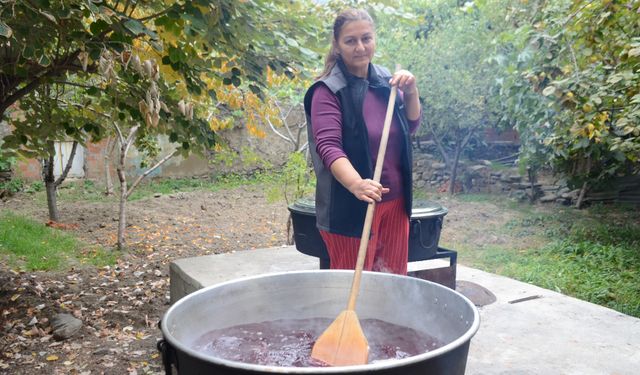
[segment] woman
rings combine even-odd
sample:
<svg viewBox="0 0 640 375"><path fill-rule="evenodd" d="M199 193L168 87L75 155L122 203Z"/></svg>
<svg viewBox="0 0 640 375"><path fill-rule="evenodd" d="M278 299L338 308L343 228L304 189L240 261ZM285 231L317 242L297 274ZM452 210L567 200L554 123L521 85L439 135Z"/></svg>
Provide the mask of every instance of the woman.
<svg viewBox="0 0 640 375"><path fill-rule="evenodd" d="M327 248L332 269L354 269L368 203L376 202L371 232L364 269L401 274L407 273L409 223L412 199L412 160L410 134L415 132L420 122L421 110L415 77L409 71L401 70L391 75L387 69L371 63L376 46L373 20L366 11L350 9L341 13L334 22L332 46L325 62L324 72L306 93L304 102L307 118L309 141L317 180L316 191L316 215L318 228ZM372 181L391 85L396 85L400 90L396 103L380 183Z"/></svg>

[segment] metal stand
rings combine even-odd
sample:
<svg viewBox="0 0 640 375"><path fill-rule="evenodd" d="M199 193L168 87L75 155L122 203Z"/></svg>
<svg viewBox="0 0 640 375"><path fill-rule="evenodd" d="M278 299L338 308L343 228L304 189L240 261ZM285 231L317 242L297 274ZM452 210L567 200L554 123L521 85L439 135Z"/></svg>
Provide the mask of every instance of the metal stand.
<svg viewBox="0 0 640 375"><path fill-rule="evenodd" d="M457 252L446 248L438 247L436 253L427 259L420 259L414 261L422 261L436 259L449 258L449 266L446 267L432 268L413 271L408 272L408 276L414 277L434 282L455 290L456 284ZM330 269L330 260L325 258L319 258L319 269Z"/></svg>
<svg viewBox="0 0 640 375"><path fill-rule="evenodd" d="M456 286L457 253L456 251L438 247L436 253L427 260L445 258L449 258L449 266L446 267L432 268L413 271L408 272L408 276L415 277L434 282L455 290Z"/></svg>

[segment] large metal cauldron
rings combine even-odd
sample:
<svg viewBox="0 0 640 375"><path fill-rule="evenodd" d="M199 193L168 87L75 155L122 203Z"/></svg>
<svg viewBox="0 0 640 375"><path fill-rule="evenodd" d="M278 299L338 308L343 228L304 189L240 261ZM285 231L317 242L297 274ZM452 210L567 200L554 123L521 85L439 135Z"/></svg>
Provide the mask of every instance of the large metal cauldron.
<svg viewBox="0 0 640 375"><path fill-rule="evenodd" d="M161 324L164 341L159 344L166 364L173 364L180 375L216 374L221 375L286 373L291 374L346 374L409 375L425 374L434 375L464 375L470 341L479 326L479 315L475 306L461 294L435 283L415 278L382 273L364 272L356 308L359 319L375 318L425 332L447 344L431 352L399 360L348 367L302 368L263 366L231 361L204 355L190 349L194 340L208 331L236 325L282 319L335 318L346 306L354 271L338 270L318 270L264 275L219 284L194 292L175 303L163 317Z"/></svg>

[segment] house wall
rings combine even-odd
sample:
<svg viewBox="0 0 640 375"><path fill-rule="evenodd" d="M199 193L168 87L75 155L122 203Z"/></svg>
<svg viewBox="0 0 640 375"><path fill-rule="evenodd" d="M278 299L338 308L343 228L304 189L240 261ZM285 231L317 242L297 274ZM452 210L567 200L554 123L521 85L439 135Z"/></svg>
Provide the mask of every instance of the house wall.
<svg viewBox="0 0 640 375"><path fill-rule="evenodd" d="M185 159L180 156L175 156L168 161L151 174L151 176L174 177L185 177L205 175L209 173L208 161L202 156L192 155ZM105 170L104 157L105 149L108 145L107 140L103 140L97 143L88 143L80 152L84 152L84 164L85 178L100 183L105 182ZM14 176L18 177L26 181L38 181L42 179L41 174L41 165L39 161L34 159L19 158L14 169ZM139 167L142 156L134 148L129 151L129 156L127 160L127 173L128 177L137 176L145 171ZM165 140L160 140L161 156L169 153L174 148ZM116 170L112 154L110 162L112 181L117 181Z"/></svg>

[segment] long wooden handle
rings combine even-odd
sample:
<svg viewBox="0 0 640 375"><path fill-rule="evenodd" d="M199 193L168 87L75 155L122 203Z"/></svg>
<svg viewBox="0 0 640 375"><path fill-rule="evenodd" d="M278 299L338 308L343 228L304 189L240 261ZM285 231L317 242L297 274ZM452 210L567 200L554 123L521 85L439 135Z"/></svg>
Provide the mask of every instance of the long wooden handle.
<svg viewBox="0 0 640 375"><path fill-rule="evenodd" d="M375 206L375 201L369 204L366 213L364 225L360 243L355 271L348 303L347 310L355 310L355 305L360 285L361 277L367 250ZM392 86L387 108L385 120L374 173L373 180L379 182L381 177L389 133L392 120L397 92L397 86ZM399 70L399 66L396 66L396 71Z"/></svg>

